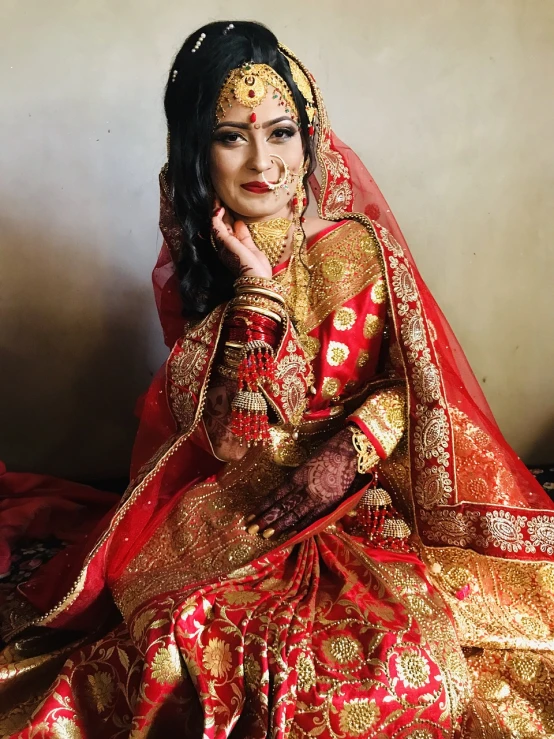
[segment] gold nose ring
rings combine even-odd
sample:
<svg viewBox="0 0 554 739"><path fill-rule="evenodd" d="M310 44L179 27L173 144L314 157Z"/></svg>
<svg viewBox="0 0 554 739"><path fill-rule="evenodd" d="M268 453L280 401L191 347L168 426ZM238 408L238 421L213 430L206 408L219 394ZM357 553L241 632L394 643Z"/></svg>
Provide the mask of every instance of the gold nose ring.
<svg viewBox="0 0 554 739"><path fill-rule="evenodd" d="M268 182L263 171L261 174L263 182L265 183L270 190L276 190L285 186L287 182L289 173L288 165L286 163L283 158L278 155L273 155L270 159L279 159L282 164L284 169L282 177L278 181L274 183Z"/></svg>

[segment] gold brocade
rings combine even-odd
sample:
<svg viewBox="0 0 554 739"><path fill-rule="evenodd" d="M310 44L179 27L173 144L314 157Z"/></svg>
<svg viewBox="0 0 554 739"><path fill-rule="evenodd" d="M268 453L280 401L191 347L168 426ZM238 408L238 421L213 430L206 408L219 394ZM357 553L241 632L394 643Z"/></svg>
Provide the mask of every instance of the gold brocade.
<svg viewBox="0 0 554 739"><path fill-rule="evenodd" d="M305 313L304 323L306 332L313 330L332 312L341 308L344 303L380 277L381 273L380 251L376 239L360 224L350 221L339 226L316 241L306 253L307 265L311 270L306 292L299 292L300 310ZM283 270L274 277L280 283L288 296L296 292L294 271Z"/></svg>
<svg viewBox="0 0 554 739"><path fill-rule="evenodd" d="M360 419L382 447L387 457L391 454L402 436L406 427L406 405L404 388L386 388L367 399L353 415Z"/></svg>

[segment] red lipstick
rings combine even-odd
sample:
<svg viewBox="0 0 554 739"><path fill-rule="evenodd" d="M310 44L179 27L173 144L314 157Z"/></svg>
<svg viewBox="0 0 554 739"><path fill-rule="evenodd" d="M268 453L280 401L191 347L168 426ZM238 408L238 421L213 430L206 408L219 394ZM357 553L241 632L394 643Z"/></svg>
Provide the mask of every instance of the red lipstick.
<svg viewBox="0 0 554 739"><path fill-rule="evenodd" d="M269 187L263 182L255 181L242 184L240 187L250 192L255 193L261 194L262 193L266 193L270 191Z"/></svg>

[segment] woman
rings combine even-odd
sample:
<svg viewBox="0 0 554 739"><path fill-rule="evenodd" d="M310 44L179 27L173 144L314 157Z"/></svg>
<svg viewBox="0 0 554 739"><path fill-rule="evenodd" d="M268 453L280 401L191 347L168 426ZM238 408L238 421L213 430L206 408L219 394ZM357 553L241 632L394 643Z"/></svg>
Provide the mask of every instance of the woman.
<svg viewBox="0 0 554 739"><path fill-rule="evenodd" d="M493 737L554 735L553 676L554 517L551 502L504 441L457 342L421 278L382 196L357 157L333 135L316 82L303 64L259 23L215 22L187 38L170 71L164 102L168 121L168 163L161 175L161 227L165 240L154 274L157 302L170 356L146 395L132 463L132 483L116 511L80 547L54 557L21 591L19 610L12 611L2 672L7 706L2 735L21 737L227 737ZM316 197L318 217L306 215L309 188Z"/></svg>

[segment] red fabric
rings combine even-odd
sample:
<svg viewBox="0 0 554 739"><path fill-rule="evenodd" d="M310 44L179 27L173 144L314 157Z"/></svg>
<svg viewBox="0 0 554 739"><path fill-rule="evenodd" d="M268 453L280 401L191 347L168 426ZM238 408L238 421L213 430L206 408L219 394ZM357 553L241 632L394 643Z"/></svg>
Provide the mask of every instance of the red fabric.
<svg viewBox="0 0 554 739"><path fill-rule="evenodd" d="M53 536L71 544L80 541L93 530L95 526L108 510L114 506L120 497L115 494L99 491L89 486L68 481L45 475L7 472L4 464L0 462L0 575L10 570L11 552L23 539L44 539Z"/></svg>

